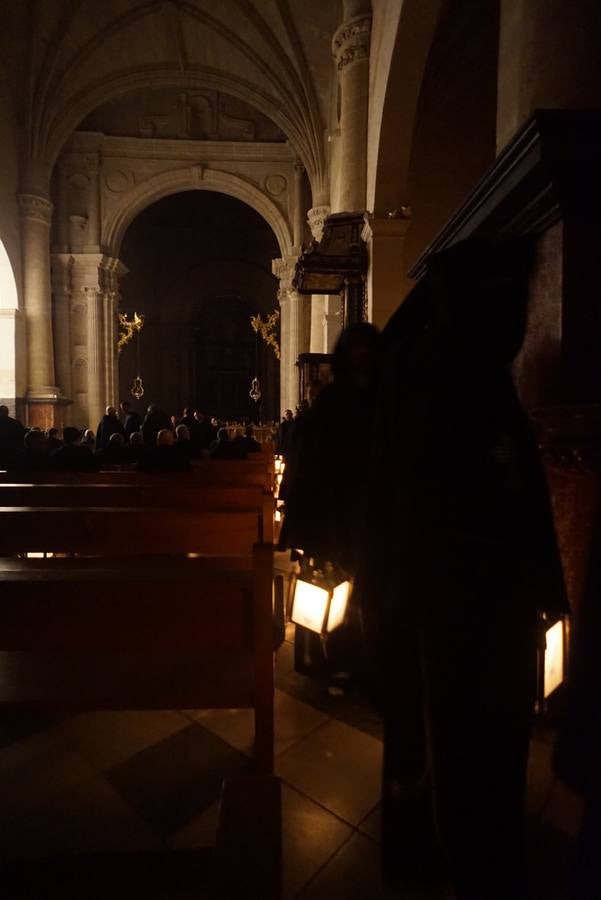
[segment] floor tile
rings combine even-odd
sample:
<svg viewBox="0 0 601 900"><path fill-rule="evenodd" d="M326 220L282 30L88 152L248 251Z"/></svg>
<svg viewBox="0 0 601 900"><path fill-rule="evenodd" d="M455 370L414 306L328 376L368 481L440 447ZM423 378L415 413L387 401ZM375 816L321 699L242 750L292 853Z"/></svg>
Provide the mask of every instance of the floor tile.
<svg viewBox="0 0 601 900"><path fill-rule="evenodd" d="M378 843L381 843L381 808L379 804L372 812L365 817L359 825L359 830Z"/></svg>
<svg viewBox="0 0 601 900"><path fill-rule="evenodd" d="M88 713L64 720L59 726L75 744L82 754L100 770L104 770L119 764L141 751L188 726L189 722L183 714L175 711L102 711Z"/></svg>
<svg viewBox="0 0 601 900"><path fill-rule="evenodd" d="M283 886L284 900L292 900L303 887L333 855L352 834L352 829L335 816L331 814L292 788L284 784L282 787L283 841Z"/></svg>
<svg viewBox="0 0 601 900"><path fill-rule="evenodd" d="M13 820L22 818L32 811L56 799L59 795L96 774L92 765L81 755L58 729L49 729L0 749L0 829L5 830Z"/></svg>
<svg viewBox="0 0 601 900"><path fill-rule="evenodd" d="M380 872L380 854L378 846L363 834L355 833L342 847L305 890L299 894L299 900L374 900L398 900L398 894L387 891L382 884Z"/></svg>
<svg viewBox="0 0 601 900"><path fill-rule="evenodd" d="M352 825L358 825L379 801L382 746L379 741L336 721L329 721L276 759L276 771L284 780Z"/></svg>
<svg viewBox="0 0 601 900"><path fill-rule="evenodd" d="M276 653L275 668L276 675L282 676L294 670L294 645L286 641L284 641Z"/></svg>
<svg viewBox="0 0 601 900"><path fill-rule="evenodd" d="M275 736L274 750L276 755L282 753L316 728L328 721L327 716L283 692L276 689L274 700ZM242 710L198 710L192 712L192 717L197 721L237 749L249 755L253 754L254 722L253 710Z"/></svg>
<svg viewBox="0 0 601 900"><path fill-rule="evenodd" d="M169 847L176 849L190 849L198 847L215 847L220 807L220 801L217 800L201 813L193 818L184 828L172 835L167 842Z"/></svg>
<svg viewBox="0 0 601 900"><path fill-rule="evenodd" d="M50 718L41 712L16 709L3 709L0 715L0 748L8 746L16 741L21 740L31 735L52 727L54 723Z"/></svg>
<svg viewBox="0 0 601 900"><path fill-rule="evenodd" d="M220 794L223 778L248 771L250 760L211 732L197 724L192 725L139 753L131 759L108 771L106 776L112 785L152 829L154 833L165 839L178 831L217 800Z"/></svg>
<svg viewBox="0 0 601 900"><path fill-rule="evenodd" d="M0 841L3 858L18 856L41 857L57 854L116 851L123 852L132 852L160 849L160 841L101 775L95 775L50 798L29 815L16 822L11 829L2 829Z"/></svg>

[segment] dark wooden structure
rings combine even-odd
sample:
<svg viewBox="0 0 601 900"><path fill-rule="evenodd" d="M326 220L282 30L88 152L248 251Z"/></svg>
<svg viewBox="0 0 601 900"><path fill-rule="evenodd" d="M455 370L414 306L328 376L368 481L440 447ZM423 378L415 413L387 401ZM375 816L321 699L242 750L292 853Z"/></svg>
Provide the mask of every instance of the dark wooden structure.
<svg viewBox="0 0 601 900"><path fill-rule="evenodd" d="M343 302L343 326L366 319L366 305L365 283L368 267L367 247L361 236L365 222L364 212L356 213L339 213L331 215L325 220L323 236L319 243L313 242L308 249L304 249L297 263L293 286L302 294L341 295Z"/></svg>

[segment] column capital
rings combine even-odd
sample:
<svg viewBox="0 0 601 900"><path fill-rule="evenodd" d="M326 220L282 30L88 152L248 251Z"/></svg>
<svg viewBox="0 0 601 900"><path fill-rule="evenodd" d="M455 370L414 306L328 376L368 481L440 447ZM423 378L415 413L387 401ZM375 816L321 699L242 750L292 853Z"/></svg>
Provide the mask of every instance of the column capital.
<svg viewBox="0 0 601 900"><path fill-rule="evenodd" d="M326 218L330 215L331 209L330 205L323 205L313 207L307 211L307 220L314 240L318 242L322 240L324 227Z"/></svg>
<svg viewBox="0 0 601 900"><path fill-rule="evenodd" d="M17 198L21 218L26 219L31 219L49 225L51 224L52 218L53 205L49 199L41 194L27 193L18 193Z"/></svg>
<svg viewBox="0 0 601 900"><path fill-rule="evenodd" d="M280 290L285 291L292 291L292 282L294 277L297 258L296 256L287 256L272 260L272 272L276 278L280 280Z"/></svg>
<svg viewBox="0 0 601 900"><path fill-rule="evenodd" d="M354 17L341 25L335 33L332 42L332 52L336 61L338 70L341 71L352 64L368 58L369 54L372 20L370 15L363 14Z"/></svg>

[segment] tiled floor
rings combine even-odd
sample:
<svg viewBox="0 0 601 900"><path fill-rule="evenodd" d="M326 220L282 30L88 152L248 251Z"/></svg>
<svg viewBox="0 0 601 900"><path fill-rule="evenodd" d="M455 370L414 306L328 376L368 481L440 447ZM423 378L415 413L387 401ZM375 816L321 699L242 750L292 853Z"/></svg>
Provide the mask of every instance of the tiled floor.
<svg viewBox="0 0 601 900"><path fill-rule="evenodd" d="M0 719L0 851L4 860L70 853L183 851L213 844L221 776L248 771L253 724L247 711L189 711L94 713L54 721L44 717L17 715ZM290 631L277 660L276 723L276 770L283 782L284 897L288 900L382 900L393 896L382 887L379 870L379 774L382 747L377 719L364 705L333 697L293 671ZM528 798L533 864L532 900L569 900L568 871L579 815L578 801L553 778L549 762L550 746L541 734L532 743ZM175 888L164 896L179 900L189 895ZM2 900L13 898L0 888Z"/></svg>

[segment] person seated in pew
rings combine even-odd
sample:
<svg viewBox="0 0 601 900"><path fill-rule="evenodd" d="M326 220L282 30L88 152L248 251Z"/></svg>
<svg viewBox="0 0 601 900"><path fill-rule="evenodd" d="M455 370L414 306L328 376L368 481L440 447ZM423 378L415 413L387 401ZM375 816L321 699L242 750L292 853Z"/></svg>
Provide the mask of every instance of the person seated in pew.
<svg viewBox="0 0 601 900"><path fill-rule="evenodd" d="M91 429L85 429L83 436L80 441L81 445L86 447L92 452L94 452L96 445L96 441L94 433Z"/></svg>
<svg viewBox="0 0 601 900"><path fill-rule="evenodd" d="M63 431L64 445L50 454L51 468L59 470L84 472L99 471L100 463L88 447L79 443L81 435L79 429L68 425Z"/></svg>
<svg viewBox="0 0 601 900"><path fill-rule="evenodd" d="M159 431L164 430L171 430L171 421L169 416L161 410L157 404L149 404L147 412L141 428L145 444L151 448L155 447Z"/></svg>
<svg viewBox="0 0 601 900"><path fill-rule="evenodd" d="M126 463L135 462L136 458L132 452L130 446L126 443L123 435L116 432L111 435L107 448L96 451L96 457L100 462L102 468L109 466L121 465Z"/></svg>
<svg viewBox="0 0 601 900"><path fill-rule="evenodd" d="M145 449L144 439L141 431L135 431L130 435L129 442L129 446L131 457L133 461L138 461L144 453Z"/></svg>
<svg viewBox="0 0 601 900"><path fill-rule="evenodd" d="M244 431L236 434L234 441L248 453L261 453L261 445L254 437L254 430L251 424L245 426Z"/></svg>
<svg viewBox="0 0 601 900"><path fill-rule="evenodd" d="M25 435L23 441L23 449L20 454L7 465L8 471L48 471L51 467L51 461L48 449L48 442L45 434L38 429L31 429Z"/></svg>
<svg viewBox="0 0 601 900"><path fill-rule="evenodd" d="M186 425L181 423L176 426L175 432L176 436L174 446L183 459L189 462L194 456L194 449L191 437L190 431Z"/></svg>
<svg viewBox="0 0 601 900"><path fill-rule="evenodd" d="M227 459L245 459L247 456L247 450L238 439L230 440L227 429L222 427L217 432L217 439L212 446L209 454L212 458Z"/></svg>
<svg viewBox="0 0 601 900"><path fill-rule="evenodd" d="M136 466L137 471L150 472L171 472L186 471L190 469L190 462L182 457L180 453L174 445L174 437L172 431L168 429L162 429L158 432L156 446L147 448L139 460Z"/></svg>
<svg viewBox="0 0 601 900"><path fill-rule="evenodd" d="M50 453L64 445L63 442L59 437L59 433L58 429L54 428L49 428L46 433L48 450Z"/></svg>

